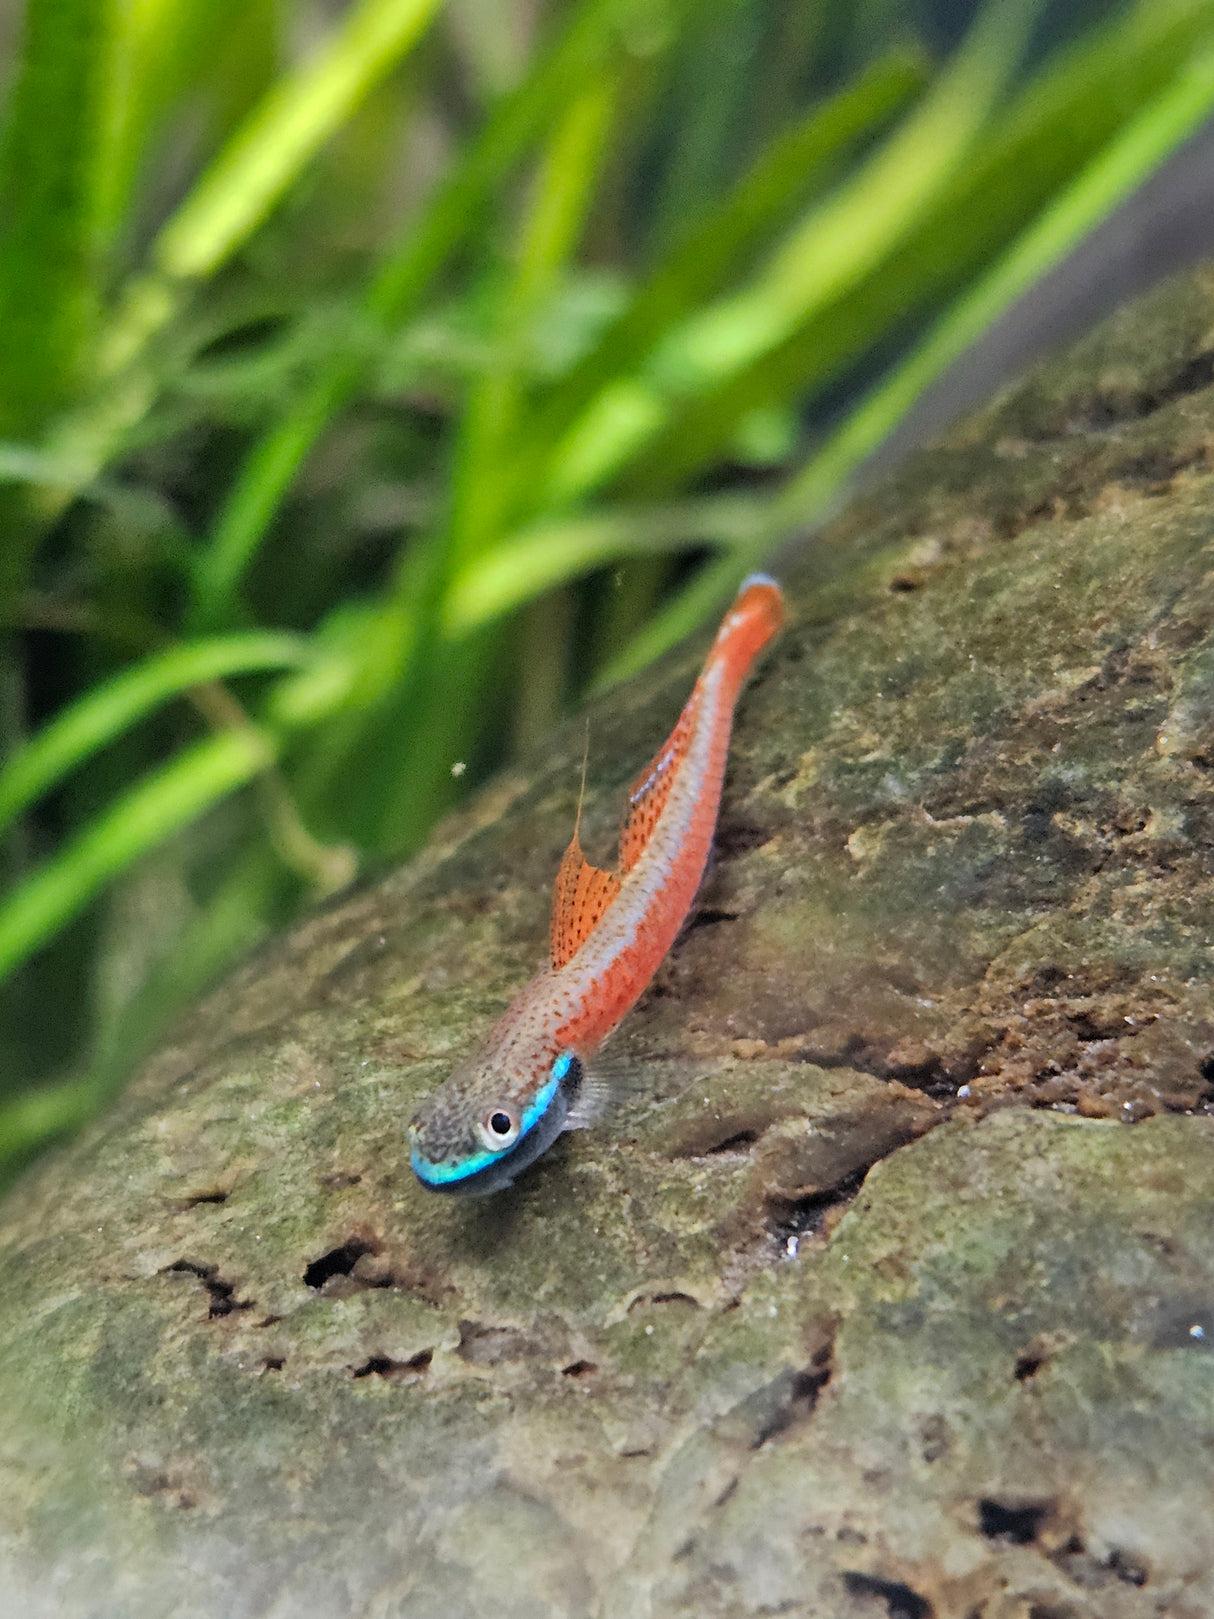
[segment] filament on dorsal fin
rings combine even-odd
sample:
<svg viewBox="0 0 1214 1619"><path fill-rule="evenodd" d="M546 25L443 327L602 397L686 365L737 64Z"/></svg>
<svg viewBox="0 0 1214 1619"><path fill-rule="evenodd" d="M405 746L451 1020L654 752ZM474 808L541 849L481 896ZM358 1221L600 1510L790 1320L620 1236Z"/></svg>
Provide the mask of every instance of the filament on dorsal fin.
<svg viewBox="0 0 1214 1619"><path fill-rule="evenodd" d="M589 723L587 723L580 787L573 835L560 864L554 886L550 928L551 959L554 968L560 968L570 960L598 923L620 889L620 877L587 861L581 849L579 834L589 747Z"/></svg>
<svg viewBox="0 0 1214 1619"><path fill-rule="evenodd" d="M624 876L633 868L649 841L668 799L693 729L698 705L698 687L693 692L669 736L643 771L637 776L630 789L620 839L620 870Z"/></svg>
<svg viewBox="0 0 1214 1619"><path fill-rule="evenodd" d="M576 828L558 871L554 887L550 934L552 963L555 969L564 966L573 956L593 930L619 891L621 878L606 870L596 867L586 860L581 848Z"/></svg>

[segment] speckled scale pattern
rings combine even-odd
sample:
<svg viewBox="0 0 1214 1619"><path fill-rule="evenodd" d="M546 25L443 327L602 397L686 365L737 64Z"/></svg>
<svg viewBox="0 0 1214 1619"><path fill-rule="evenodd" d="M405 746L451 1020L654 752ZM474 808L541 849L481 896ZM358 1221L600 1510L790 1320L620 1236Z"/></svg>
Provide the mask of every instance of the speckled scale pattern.
<svg viewBox="0 0 1214 1619"><path fill-rule="evenodd" d="M625 874L631 871L650 840L677 777L677 768L685 754L692 731L698 719L701 697L701 682L697 683L670 736L631 786L620 838L620 870Z"/></svg>
<svg viewBox="0 0 1214 1619"><path fill-rule="evenodd" d="M558 875L552 931L553 959L523 990L491 1030L478 1056L458 1069L419 1110L410 1128L415 1157L432 1164L455 1163L484 1151L476 1127L496 1105L523 1110L548 1080L557 1055L571 1049L585 1062L604 1043L646 988L681 928L701 882L715 828L736 700L756 656L783 624L783 598L776 583L758 575L744 585L719 630L701 674L671 734L632 789L621 841L621 880L584 862L575 834ZM581 940L572 953L565 953L574 936Z"/></svg>

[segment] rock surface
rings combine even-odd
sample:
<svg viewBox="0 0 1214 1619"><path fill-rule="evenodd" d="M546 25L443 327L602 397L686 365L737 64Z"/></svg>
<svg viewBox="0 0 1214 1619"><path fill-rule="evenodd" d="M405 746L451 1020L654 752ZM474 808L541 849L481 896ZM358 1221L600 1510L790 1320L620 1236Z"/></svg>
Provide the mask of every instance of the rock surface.
<svg viewBox="0 0 1214 1619"><path fill-rule="evenodd" d="M204 1003L102 1122L15 1187L0 1214L0 1614L35 1619L737 1619L1202 1619L1214 1612L1214 485L1214 274L1170 286L1035 376L843 517L788 579L797 617L743 701L714 868L695 921L611 1050L622 1105L599 1129L567 1137L510 1191L478 1204L439 1199L413 1185L402 1133L411 1109L532 970L542 952L548 889L574 813L581 731L446 824L422 860L302 924ZM693 649L597 714L583 840L605 859L624 784L672 720L698 661Z"/></svg>

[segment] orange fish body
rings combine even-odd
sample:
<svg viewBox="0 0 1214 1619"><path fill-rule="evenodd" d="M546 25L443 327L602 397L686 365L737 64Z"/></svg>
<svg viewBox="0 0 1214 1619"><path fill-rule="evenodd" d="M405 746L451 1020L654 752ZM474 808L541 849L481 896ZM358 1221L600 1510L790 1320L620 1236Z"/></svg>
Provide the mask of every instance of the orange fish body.
<svg viewBox="0 0 1214 1619"><path fill-rule="evenodd" d="M413 1168L422 1184L435 1190L481 1195L506 1185L549 1146L561 1131L587 1121L578 1106L586 1064L651 982L691 909L705 869L715 828L735 705L754 660L784 622L783 596L775 580L755 574L745 581L718 631L696 685L666 742L630 790L621 838L618 873L594 867L583 857L576 828L555 880L551 927L551 962L528 984L498 1021L475 1059L459 1067L419 1110L409 1127Z"/></svg>

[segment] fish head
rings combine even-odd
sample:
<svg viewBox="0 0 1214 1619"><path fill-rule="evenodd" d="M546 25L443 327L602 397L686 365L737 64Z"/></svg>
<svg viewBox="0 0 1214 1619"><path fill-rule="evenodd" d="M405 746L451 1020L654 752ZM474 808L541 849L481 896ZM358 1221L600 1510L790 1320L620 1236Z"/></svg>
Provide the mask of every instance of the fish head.
<svg viewBox="0 0 1214 1619"><path fill-rule="evenodd" d="M533 1064L517 1072L497 1053L485 1053L456 1069L442 1086L423 1102L408 1126L412 1168L420 1182L430 1190L459 1195L484 1195L509 1185L516 1175L544 1153L563 1129L582 1082L582 1064L576 1052L563 1049L535 1073Z"/></svg>

